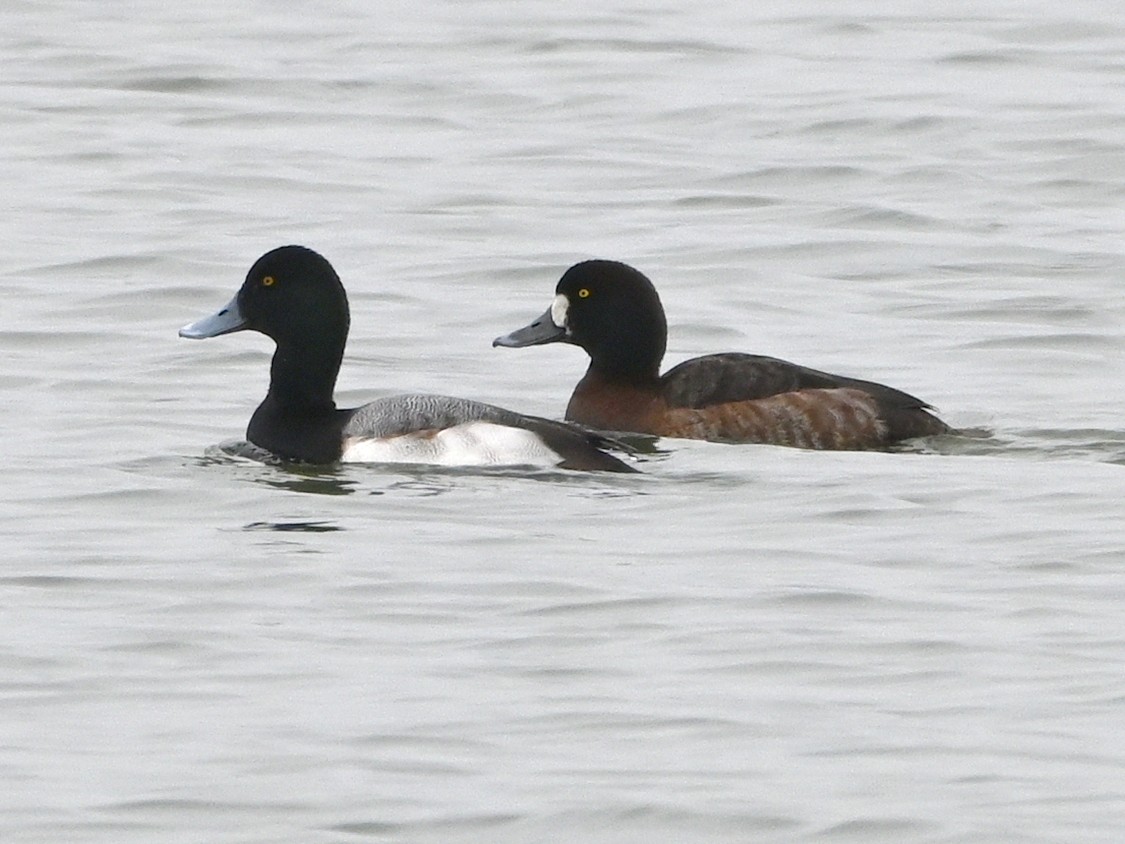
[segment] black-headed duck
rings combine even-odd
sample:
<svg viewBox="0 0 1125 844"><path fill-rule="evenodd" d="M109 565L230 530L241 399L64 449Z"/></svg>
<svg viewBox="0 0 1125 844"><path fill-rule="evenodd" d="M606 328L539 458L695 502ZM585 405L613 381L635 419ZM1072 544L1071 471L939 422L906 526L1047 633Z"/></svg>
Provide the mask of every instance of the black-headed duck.
<svg viewBox="0 0 1125 844"><path fill-rule="evenodd" d="M240 290L222 310L180 329L180 336L197 340L243 330L256 330L276 342L268 394L251 417L246 435L251 443L283 459L322 464L337 462L428 463L443 465L558 465L565 468L627 472L636 470L605 451L605 439L572 425L532 416L465 399L434 395L404 395L381 398L354 409L337 409L333 395L349 329L349 308L343 285L330 263L318 253L300 246L285 246L266 253L252 266Z"/></svg>
<svg viewBox="0 0 1125 844"><path fill-rule="evenodd" d="M632 267L616 261L590 260L573 265L560 279L550 309L528 326L493 340L493 346L520 347L558 342L580 345L590 356L590 365L570 398L565 419L596 429L735 443L765 443L815 449L879 449L905 439L947 433L951 428L930 412L930 405L902 391L873 382L830 374L770 357L739 353L712 354L687 360L661 375L659 366L666 350L667 324L660 298L648 277Z"/></svg>

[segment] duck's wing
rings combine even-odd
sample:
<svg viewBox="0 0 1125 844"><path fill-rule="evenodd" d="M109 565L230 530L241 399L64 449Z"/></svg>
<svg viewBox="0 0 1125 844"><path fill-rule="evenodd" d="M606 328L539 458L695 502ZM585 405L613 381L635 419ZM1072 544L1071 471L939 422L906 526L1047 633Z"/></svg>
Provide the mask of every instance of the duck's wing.
<svg viewBox="0 0 1125 844"><path fill-rule="evenodd" d="M476 422L481 422L528 431L534 434L560 458L559 466L570 469L633 472L637 470L610 454L605 449L628 450L625 446L611 439L571 424L523 414L492 405L467 399L440 395L412 394L381 398L353 410L342 431L345 438L386 438L440 431Z"/></svg>
<svg viewBox="0 0 1125 844"><path fill-rule="evenodd" d="M899 410L927 409L930 405L907 393L878 383L834 375L771 357L739 353L723 353L694 358L677 365L661 377L662 394L670 407L704 408L712 405L754 400L809 389L855 389L873 396L883 408Z"/></svg>

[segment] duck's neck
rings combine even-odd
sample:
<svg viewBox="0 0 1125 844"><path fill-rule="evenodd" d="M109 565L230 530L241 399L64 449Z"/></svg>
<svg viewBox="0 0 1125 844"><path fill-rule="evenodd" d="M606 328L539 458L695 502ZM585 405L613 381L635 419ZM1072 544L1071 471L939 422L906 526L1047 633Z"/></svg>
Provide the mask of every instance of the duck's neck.
<svg viewBox="0 0 1125 844"><path fill-rule="evenodd" d="M326 345L321 342L299 343L288 343L276 349L271 365L271 381L267 398L279 409L299 413L332 411L336 408L333 398L335 384L342 360L344 343Z"/></svg>
<svg viewBox="0 0 1125 844"><path fill-rule="evenodd" d="M596 359L592 358L583 380L643 387L658 384L660 359L651 357L617 353L607 354L603 352Z"/></svg>
<svg viewBox="0 0 1125 844"><path fill-rule="evenodd" d="M642 375L634 374L628 377L608 377L592 365L575 388L567 407L565 418L599 430L619 431L650 432L650 417L661 402L659 381L655 374Z"/></svg>

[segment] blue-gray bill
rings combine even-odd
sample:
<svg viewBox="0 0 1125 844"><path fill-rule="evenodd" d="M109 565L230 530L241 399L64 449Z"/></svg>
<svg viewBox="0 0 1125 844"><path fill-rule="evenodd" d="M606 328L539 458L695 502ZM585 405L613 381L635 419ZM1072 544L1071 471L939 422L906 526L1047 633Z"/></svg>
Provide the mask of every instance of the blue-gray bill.
<svg viewBox="0 0 1125 844"><path fill-rule="evenodd" d="M178 333L180 337L191 339L204 339L234 332L246 328L246 321L238 306L237 295L228 304L214 314L200 319L181 328Z"/></svg>

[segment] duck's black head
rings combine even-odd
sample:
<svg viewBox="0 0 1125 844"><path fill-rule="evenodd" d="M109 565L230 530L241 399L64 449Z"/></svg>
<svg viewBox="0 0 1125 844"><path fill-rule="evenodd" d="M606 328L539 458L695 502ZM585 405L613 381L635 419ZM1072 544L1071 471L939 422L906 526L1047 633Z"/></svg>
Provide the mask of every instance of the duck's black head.
<svg viewBox="0 0 1125 844"><path fill-rule="evenodd" d="M566 271L556 286L556 296L549 310L531 325L495 340L494 345L517 347L556 342L568 342L581 346L591 356L591 369L611 377L638 378L656 377L666 348L667 324L663 308L655 288L645 275L627 264L605 260L590 260L576 264Z"/></svg>
<svg viewBox="0 0 1125 844"><path fill-rule="evenodd" d="M317 252L301 246L285 246L267 252L253 264L235 299L246 329L259 331L275 340L280 346L287 343L328 342L343 344L349 328L349 310L346 294L338 276L331 264Z"/></svg>
<svg viewBox="0 0 1125 844"><path fill-rule="evenodd" d="M242 286L232 300L216 313L182 328L179 335L192 339L201 339L244 330L255 330L272 338L280 346L291 344L343 345L349 328L349 310L345 292L338 276L329 262L313 250L300 246L290 245L271 250L258 259L250 269Z"/></svg>

